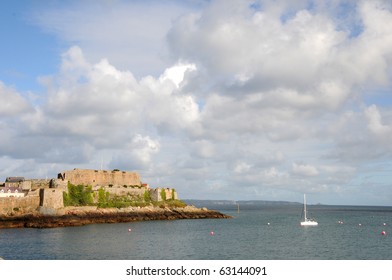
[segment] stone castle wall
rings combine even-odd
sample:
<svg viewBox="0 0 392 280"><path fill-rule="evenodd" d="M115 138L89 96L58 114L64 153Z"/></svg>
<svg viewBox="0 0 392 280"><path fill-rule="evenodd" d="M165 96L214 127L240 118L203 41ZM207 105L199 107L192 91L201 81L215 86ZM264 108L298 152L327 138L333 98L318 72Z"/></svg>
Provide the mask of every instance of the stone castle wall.
<svg viewBox="0 0 392 280"><path fill-rule="evenodd" d="M60 188L47 188L45 189L40 189L40 206L49 208L58 209L64 207L63 194L64 189Z"/></svg>
<svg viewBox="0 0 392 280"><path fill-rule="evenodd" d="M38 196L28 196L24 197L18 197L0 198L0 213L3 214L8 214L8 215L13 213L17 214L30 213L35 211L40 205L40 197Z"/></svg>
<svg viewBox="0 0 392 280"><path fill-rule="evenodd" d="M49 184L50 188L64 188L62 189L66 190L68 186L68 181L63 180L59 179L51 179Z"/></svg>
<svg viewBox="0 0 392 280"><path fill-rule="evenodd" d="M49 188L50 184L50 180L48 179L28 179L27 182L30 181L31 183L31 189L35 190L36 189L45 188Z"/></svg>
<svg viewBox="0 0 392 280"><path fill-rule="evenodd" d="M174 199L178 199L178 195L176 191L174 189L170 188L156 188L150 190L150 196L153 201L162 201L162 190L164 190L165 194L167 200L173 198L173 191L174 193Z"/></svg>
<svg viewBox="0 0 392 280"><path fill-rule="evenodd" d="M75 185L83 185L102 186L106 186L111 185L116 186L124 186L122 185L131 186L129 185L141 186L141 182L139 173L134 172L118 171L96 170L74 169L75 170L66 171L58 174L58 179L64 180L69 182Z"/></svg>
<svg viewBox="0 0 392 280"><path fill-rule="evenodd" d="M103 187L105 193L109 193L110 200L111 199L115 197L128 197L129 199L129 196L135 198L137 197L144 198L145 191L150 191L146 188L134 188L126 187L128 188L120 187ZM94 203L98 203L98 193L100 188L101 190L101 187L95 187L97 188L93 188L93 199Z"/></svg>
<svg viewBox="0 0 392 280"><path fill-rule="evenodd" d="M106 187L105 190L105 192L110 192L108 193L112 196L129 196L127 195L134 196L139 196L143 197L146 190L146 188L125 188L121 187L111 188Z"/></svg>

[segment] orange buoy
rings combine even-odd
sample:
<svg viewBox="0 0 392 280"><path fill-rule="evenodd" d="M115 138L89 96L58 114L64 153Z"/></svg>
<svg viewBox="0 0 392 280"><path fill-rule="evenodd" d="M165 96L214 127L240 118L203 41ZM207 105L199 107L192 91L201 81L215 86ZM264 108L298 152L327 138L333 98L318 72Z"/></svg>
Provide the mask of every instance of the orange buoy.
<svg viewBox="0 0 392 280"><path fill-rule="evenodd" d="M130 228L129 227L128 232L131 232L133 230Z"/></svg>
<svg viewBox="0 0 392 280"><path fill-rule="evenodd" d="M382 235L386 235L386 231L382 231L381 234Z"/></svg>
<svg viewBox="0 0 392 280"><path fill-rule="evenodd" d="M215 234L214 231L211 231L210 234L212 236Z"/></svg>

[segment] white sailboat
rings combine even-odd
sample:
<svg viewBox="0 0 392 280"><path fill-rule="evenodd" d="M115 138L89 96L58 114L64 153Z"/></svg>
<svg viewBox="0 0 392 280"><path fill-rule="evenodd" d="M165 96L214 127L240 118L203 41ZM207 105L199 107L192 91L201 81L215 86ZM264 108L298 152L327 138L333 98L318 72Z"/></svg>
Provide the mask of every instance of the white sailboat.
<svg viewBox="0 0 392 280"><path fill-rule="evenodd" d="M300 225L303 226L317 226L318 224L318 222L313 219L311 219L307 218L306 200L306 195L304 193L304 220L300 222Z"/></svg>

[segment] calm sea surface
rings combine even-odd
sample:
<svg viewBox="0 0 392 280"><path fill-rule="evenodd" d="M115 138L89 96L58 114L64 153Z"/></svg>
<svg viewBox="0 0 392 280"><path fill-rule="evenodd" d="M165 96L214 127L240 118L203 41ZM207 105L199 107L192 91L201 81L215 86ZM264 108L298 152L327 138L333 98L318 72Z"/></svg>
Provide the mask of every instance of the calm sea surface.
<svg viewBox="0 0 392 280"><path fill-rule="evenodd" d="M346 259L351 260L363 260L392 259L392 207L314 206L309 206L310 213L319 221L319 227L303 228L299 226L301 215L301 206L261 206L257 208L241 208L240 214L234 210L220 210L235 217L231 219L156 221L114 224L100 224L77 227L46 229L0 229L0 257L5 259L66 260L96 260L167 259L171 260L184 259L238 259L303 260L307 259L336 260ZM381 235L384 230L387 235Z"/></svg>

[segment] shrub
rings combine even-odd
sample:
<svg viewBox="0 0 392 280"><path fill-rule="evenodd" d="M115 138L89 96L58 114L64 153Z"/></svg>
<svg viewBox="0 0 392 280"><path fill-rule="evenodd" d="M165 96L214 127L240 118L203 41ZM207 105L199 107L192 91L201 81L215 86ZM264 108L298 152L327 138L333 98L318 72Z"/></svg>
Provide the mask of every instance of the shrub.
<svg viewBox="0 0 392 280"><path fill-rule="evenodd" d="M161 192L161 197L164 202L166 199L166 193L165 189L162 189Z"/></svg>
<svg viewBox="0 0 392 280"><path fill-rule="evenodd" d="M168 200L166 201L152 202L153 205L162 208L168 207L171 208L182 208L187 206L188 205L184 202L180 200Z"/></svg>
<svg viewBox="0 0 392 280"><path fill-rule="evenodd" d="M151 200L151 196L149 191L147 189L144 193L144 201L146 202L150 202Z"/></svg>
<svg viewBox="0 0 392 280"><path fill-rule="evenodd" d="M108 203L109 199L109 193L107 192L105 192L104 188L101 187L98 191L98 207L106 207Z"/></svg>
<svg viewBox="0 0 392 280"><path fill-rule="evenodd" d="M167 206L170 207L182 208L186 206L187 206L187 204L180 200L170 200L166 202Z"/></svg>
<svg viewBox="0 0 392 280"><path fill-rule="evenodd" d="M64 191L63 194L63 202L64 206L70 206L70 201L68 193Z"/></svg>
<svg viewBox="0 0 392 280"><path fill-rule="evenodd" d="M92 205L93 203L92 190L92 186L74 185L68 182L68 193L63 193L64 202L64 206L81 206Z"/></svg>

